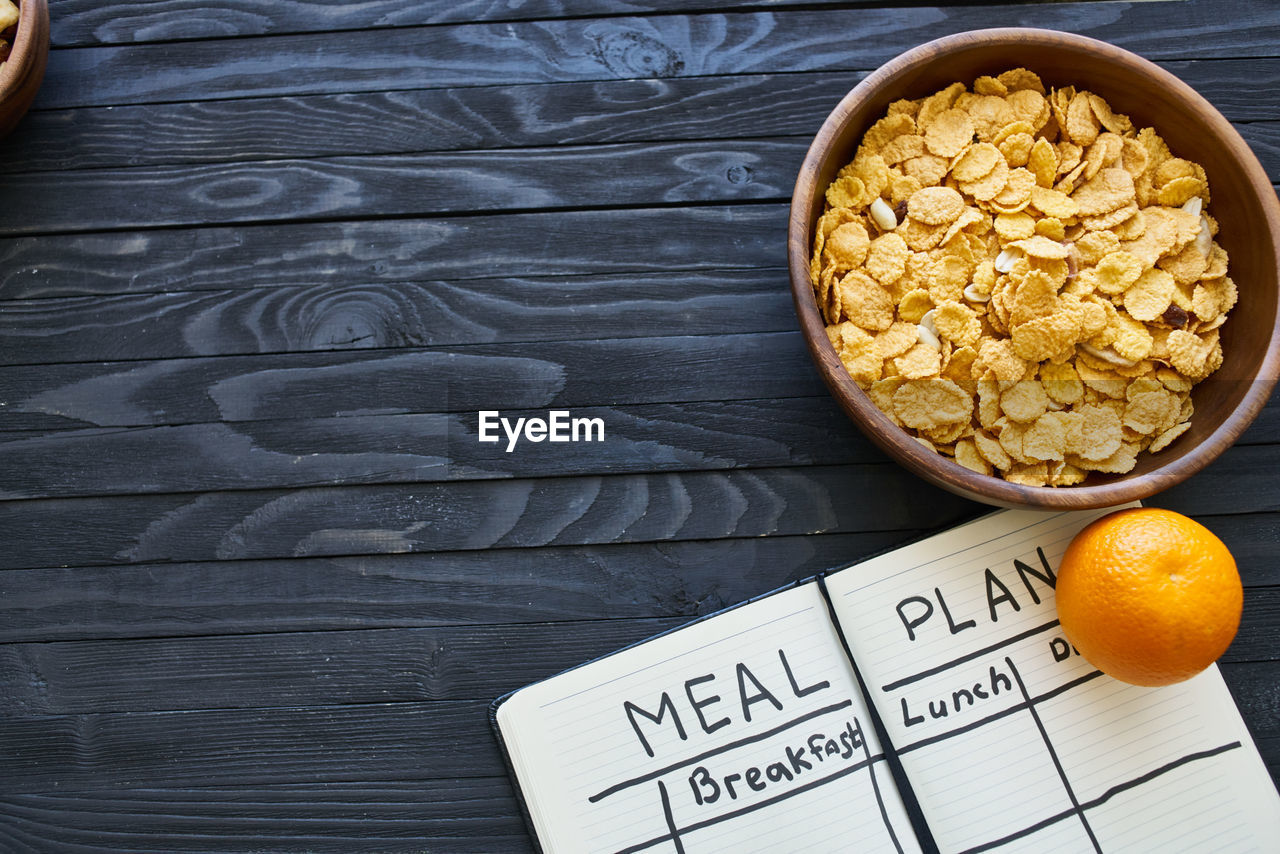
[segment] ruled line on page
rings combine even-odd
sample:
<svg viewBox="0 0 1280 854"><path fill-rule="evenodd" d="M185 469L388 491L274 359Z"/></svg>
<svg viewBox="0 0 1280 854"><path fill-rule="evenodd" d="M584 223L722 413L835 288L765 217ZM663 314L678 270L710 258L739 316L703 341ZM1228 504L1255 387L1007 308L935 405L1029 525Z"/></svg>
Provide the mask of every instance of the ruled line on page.
<svg viewBox="0 0 1280 854"><path fill-rule="evenodd" d="M958 665L991 653L1058 626L1060 622L1056 619L1039 626L1032 628L980 649L903 678L894 681L882 686L881 691L888 692L944 671Z"/></svg>
<svg viewBox="0 0 1280 854"><path fill-rule="evenodd" d="M1002 551L1031 542L1037 542L1040 536L1056 533L1068 528L1076 529L1080 522L1069 515L1066 519L1051 518L1037 521L1005 533L996 535L958 550L944 554L924 562L904 567L897 572L878 579L871 584L854 588L844 592L843 596L848 597L861 592L869 587L877 585L902 575L920 570L943 561L947 561L993 543L1000 543ZM1056 526L1016 543L1010 542L1010 538L1025 531L1055 522L1060 522ZM987 555L977 555L978 560Z"/></svg>

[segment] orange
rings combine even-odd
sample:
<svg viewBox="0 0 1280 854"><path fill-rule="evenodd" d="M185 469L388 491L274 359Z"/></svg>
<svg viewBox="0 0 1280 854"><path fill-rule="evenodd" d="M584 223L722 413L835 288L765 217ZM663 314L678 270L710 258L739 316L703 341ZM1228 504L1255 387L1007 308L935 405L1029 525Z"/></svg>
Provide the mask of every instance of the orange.
<svg viewBox="0 0 1280 854"><path fill-rule="evenodd" d="M1074 537L1061 562L1055 591L1060 625L1066 637L1088 662L1111 676L1136 685L1155 686L1184 681L1207 667L1225 651L1238 630L1243 600L1242 584L1234 559L1222 541L1198 522L1175 512L1150 507L1117 511L1092 522Z"/></svg>

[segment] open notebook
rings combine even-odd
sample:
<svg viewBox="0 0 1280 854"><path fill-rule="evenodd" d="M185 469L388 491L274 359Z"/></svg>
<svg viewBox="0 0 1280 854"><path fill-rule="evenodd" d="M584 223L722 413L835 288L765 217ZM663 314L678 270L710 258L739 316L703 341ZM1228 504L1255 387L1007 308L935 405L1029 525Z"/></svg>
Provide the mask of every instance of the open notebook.
<svg viewBox="0 0 1280 854"><path fill-rule="evenodd" d="M1274 851L1280 836L1280 798L1216 667L1183 684L1155 689L1133 687L1104 676L1075 653L1058 628L1053 597L1056 564L1074 533L1105 511L1054 514L1002 511L867 561L772 593L515 692L494 702L494 720L535 836L546 852L920 851L1205 851Z"/></svg>

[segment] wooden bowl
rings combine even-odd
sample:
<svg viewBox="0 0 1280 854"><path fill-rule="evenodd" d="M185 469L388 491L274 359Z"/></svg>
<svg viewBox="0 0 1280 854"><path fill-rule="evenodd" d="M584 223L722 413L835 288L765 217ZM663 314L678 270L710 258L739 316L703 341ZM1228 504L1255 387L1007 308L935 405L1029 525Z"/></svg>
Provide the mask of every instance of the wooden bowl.
<svg viewBox="0 0 1280 854"><path fill-rule="evenodd" d="M1063 32L1018 28L1003 28L962 33L935 40L902 54L875 71L840 101L818 132L801 167L790 207L788 258L794 300L807 345L824 380L843 409L882 450L924 479L971 499L1000 506L1054 509L1098 508L1149 497L1204 468L1235 441L1263 408L1280 373L1280 323L1277 272L1280 266L1280 204L1266 174L1244 140L1212 105L1174 75L1131 53L1103 42ZM886 417L848 375L826 335L810 278L809 263L815 225L823 210L824 192L838 170L852 159L862 134L896 99L926 96L958 80L970 85L976 77L1022 66L1037 72L1048 86L1073 85L1099 94L1140 127L1154 126L1176 155L1204 165L1213 197L1208 210L1221 223L1217 241L1229 252L1231 276L1239 287L1239 300L1220 334L1225 357L1222 368L1194 388L1192 428L1159 454L1140 454L1136 469L1122 476L1091 474L1083 484L1071 487L1030 487L975 473L924 447Z"/></svg>
<svg viewBox="0 0 1280 854"><path fill-rule="evenodd" d="M0 136L7 135L27 112L43 80L49 51L49 20L47 0L22 0L16 35L11 53L0 73Z"/></svg>

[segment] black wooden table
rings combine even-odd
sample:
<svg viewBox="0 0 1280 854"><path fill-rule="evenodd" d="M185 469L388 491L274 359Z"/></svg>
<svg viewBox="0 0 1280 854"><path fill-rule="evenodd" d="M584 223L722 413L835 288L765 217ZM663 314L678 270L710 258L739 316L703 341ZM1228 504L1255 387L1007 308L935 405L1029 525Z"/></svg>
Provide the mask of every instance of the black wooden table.
<svg viewBox="0 0 1280 854"><path fill-rule="evenodd" d="M1259 0L887 8L885 3L604 0L302 2L53 0L49 71L35 108L0 152L0 851L504 851L530 848L485 716L492 697L698 615L976 514L980 508L924 485L875 451L832 404L806 354L790 302L784 256L786 201L808 140L840 96L891 55L941 34L995 24L1043 25L1101 37L1164 64L1216 103L1280 180L1280 4ZM1275 775L1280 765L1280 409L1276 404L1210 469L1151 502L1197 516L1233 548L1248 586L1243 627L1220 666ZM605 422L604 443L478 443L478 412L544 417L553 408Z"/></svg>

